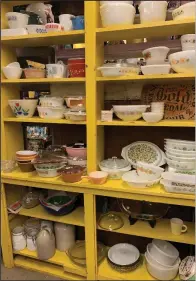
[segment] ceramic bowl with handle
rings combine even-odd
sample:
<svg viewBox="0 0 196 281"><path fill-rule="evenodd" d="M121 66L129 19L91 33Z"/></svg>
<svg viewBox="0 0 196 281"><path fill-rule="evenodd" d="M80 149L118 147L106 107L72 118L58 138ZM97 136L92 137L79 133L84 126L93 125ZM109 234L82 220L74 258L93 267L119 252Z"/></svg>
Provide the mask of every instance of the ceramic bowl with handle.
<svg viewBox="0 0 196 281"><path fill-rule="evenodd" d="M8 23L8 24L11 29L20 28L25 28L28 24L29 19L29 15L21 13L15 12L8 12L7 14L6 12L6 16Z"/></svg>
<svg viewBox="0 0 196 281"><path fill-rule="evenodd" d="M192 73L195 71L196 57L196 51L194 50L186 50L188 51L183 51L174 53L169 55L169 61L173 70L178 73Z"/></svg>
<svg viewBox="0 0 196 281"><path fill-rule="evenodd" d="M139 6L140 18L140 22L143 23L160 21L164 21L166 20L167 6L168 5L167 1L142 1L140 5Z"/></svg>
<svg viewBox="0 0 196 281"><path fill-rule="evenodd" d="M22 117L30 118L34 115L38 101L39 100L32 100L28 99L30 100L8 100L8 103L12 110L15 116L19 118Z"/></svg>

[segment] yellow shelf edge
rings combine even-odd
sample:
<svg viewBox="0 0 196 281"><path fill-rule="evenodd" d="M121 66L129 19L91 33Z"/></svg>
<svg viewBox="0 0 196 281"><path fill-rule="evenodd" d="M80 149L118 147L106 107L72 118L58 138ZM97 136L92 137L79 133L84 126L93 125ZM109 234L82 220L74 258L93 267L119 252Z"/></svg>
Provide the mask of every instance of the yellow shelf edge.
<svg viewBox="0 0 196 281"><path fill-rule="evenodd" d="M114 120L112 121L107 122L98 120L97 123L98 126L136 126L155 127L195 127L195 120L161 120L160 122L154 123L149 123L143 120L131 121Z"/></svg>
<svg viewBox="0 0 196 281"><path fill-rule="evenodd" d="M18 215L20 215L38 218L52 221L57 222L75 225L84 227L84 208L82 207L78 207L69 214L62 216L55 216L50 214L40 205L36 206L36 207L29 209L22 208Z"/></svg>
<svg viewBox="0 0 196 281"><path fill-rule="evenodd" d="M37 83L41 84L44 83L66 83L85 82L86 79L82 77L77 77L79 78L52 78L54 79L48 78L30 79L24 79L26 78L18 79L2 79L1 82L3 84L20 84Z"/></svg>
<svg viewBox="0 0 196 281"><path fill-rule="evenodd" d="M56 124L79 125L86 125L86 121L72 121L64 119L44 119L37 117L27 118L23 117L23 118L12 117L8 117L3 119L4 122L15 122L20 123L24 122L29 123L39 123Z"/></svg>
<svg viewBox="0 0 196 281"><path fill-rule="evenodd" d="M110 77L98 77L95 79L99 82L106 82L115 81L113 82L122 81L142 81L163 80L171 80L186 79L184 80L191 79L189 80L195 79L195 73L170 73L172 74L156 75L132 75L128 76Z"/></svg>
<svg viewBox="0 0 196 281"><path fill-rule="evenodd" d="M36 260L32 260L32 258L28 258L27 256L22 256L18 255L14 258L14 262L15 266L21 267L30 270L32 270L43 273L48 274L59 277L66 280L86 280L86 278L85 277L70 273L64 271L63 267L58 265L52 264L48 262L44 261Z"/></svg>
<svg viewBox="0 0 196 281"><path fill-rule="evenodd" d="M188 226L188 231L185 233L181 235L177 236L172 234L171 231L170 224L170 220L164 218L157 220L156 225L153 229L147 221L142 221L138 220L134 225L130 225L130 223L127 215L123 214L124 213L114 212L116 213L123 219L124 225L123 227L117 230L113 230L113 232L118 233L126 234L130 235L143 237L160 239L161 240L165 240L167 236L168 241L194 245L195 243L195 224L192 222L184 222L184 224ZM102 228L97 225L97 229L104 231L110 231L108 230L102 229Z"/></svg>

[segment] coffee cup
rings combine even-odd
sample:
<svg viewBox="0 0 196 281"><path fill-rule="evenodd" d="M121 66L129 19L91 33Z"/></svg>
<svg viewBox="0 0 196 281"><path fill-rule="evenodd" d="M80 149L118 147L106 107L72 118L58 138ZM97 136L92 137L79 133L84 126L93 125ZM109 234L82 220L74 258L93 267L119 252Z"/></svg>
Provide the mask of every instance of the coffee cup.
<svg viewBox="0 0 196 281"><path fill-rule="evenodd" d="M181 235L181 234L186 232L188 228L186 227L188 226L184 225L182 220L178 218L173 218L170 220L171 226L171 232L175 235Z"/></svg>

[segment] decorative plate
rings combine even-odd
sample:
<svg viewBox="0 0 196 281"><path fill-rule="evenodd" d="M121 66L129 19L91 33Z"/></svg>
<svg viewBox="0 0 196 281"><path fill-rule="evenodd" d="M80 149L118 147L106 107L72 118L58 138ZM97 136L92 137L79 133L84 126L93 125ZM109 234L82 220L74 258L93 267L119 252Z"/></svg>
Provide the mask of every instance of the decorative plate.
<svg viewBox="0 0 196 281"><path fill-rule="evenodd" d="M134 167L135 169L137 161L139 161L155 165L155 166L159 166L163 165L163 153L160 148L156 145L150 142L144 141L137 141L139 142L135 142L123 148L122 151L121 156L126 160L131 163Z"/></svg>

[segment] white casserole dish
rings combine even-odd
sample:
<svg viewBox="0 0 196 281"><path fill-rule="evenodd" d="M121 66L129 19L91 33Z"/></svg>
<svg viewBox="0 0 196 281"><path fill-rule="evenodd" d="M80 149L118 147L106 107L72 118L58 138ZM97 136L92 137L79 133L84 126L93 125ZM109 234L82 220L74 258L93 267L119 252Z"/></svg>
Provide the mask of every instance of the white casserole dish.
<svg viewBox="0 0 196 281"><path fill-rule="evenodd" d="M191 194L195 194L195 185L178 184L178 183L167 181L169 180L161 180L160 182L164 187L164 188L167 192L176 193Z"/></svg>
<svg viewBox="0 0 196 281"><path fill-rule="evenodd" d="M162 75L169 74L171 69L171 65L169 64L161 64L157 65L149 65L141 66L141 70L144 75Z"/></svg>
<svg viewBox="0 0 196 281"><path fill-rule="evenodd" d="M86 119L86 112L78 111L68 111L64 113L64 115L67 120L76 121L85 121Z"/></svg>
<svg viewBox="0 0 196 281"><path fill-rule="evenodd" d="M131 170L133 171L128 172L124 174L123 173L122 180L125 181L130 187L139 188L147 188L151 187L156 184L159 183L161 178L159 178L155 180L145 180L139 176L138 176L136 171L135 170Z"/></svg>
<svg viewBox="0 0 196 281"><path fill-rule="evenodd" d="M38 106L37 108L39 113L40 118L47 119L63 119L65 111L66 111L66 107L42 107Z"/></svg>
<svg viewBox="0 0 196 281"><path fill-rule="evenodd" d="M40 103L42 107L59 107L63 106L64 100L62 97L58 97L44 96L45 97L40 97Z"/></svg>
<svg viewBox="0 0 196 281"><path fill-rule="evenodd" d="M109 64L109 63L97 68L97 70L100 70L102 75L102 76L107 77L112 77L125 76L134 75L138 75L140 71L140 68L137 66L133 66L123 65L125 66L118 64Z"/></svg>
<svg viewBox="0 0 196 281"><path fill-rule="evenodd" d="M61 167L50 169L44 169L36 168L36 170L39 176L41 177L45 177L49 178L58 176L61 174L57 171L64 167L65 166L61 166Z"/></svg>
<svg viewBox="0 0 196 281"><path fill-rule="evenodd" d="M100 166L101 171L107 172L109 174L109 178L112 179L121 179L122 175L128 171L131 170L131 166L128 162L123 159L118 159L117 157L113 157L102 161L99 163L99 168Z"/></svg>
<svg viewBox="0 0 196 281"><path fill-rule="evenodd" d="M176 183L180 183L186 185L190 185L195 186L196 178L196 176L194 175L185 174L172 172L165 172L161 174L161 177L165 180Z"/></svg>
<svg viewBox="0 0 196 281"><path fill-rule="evenodd" d="M166 158L166 161L169 166L173 168L175 168L179 170L194 170L196 165L196 162L195 161L191 162L184 161L184 162L175 161L170 159Z"/></svg>

